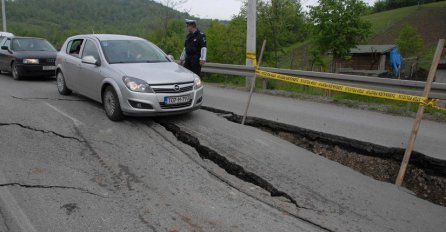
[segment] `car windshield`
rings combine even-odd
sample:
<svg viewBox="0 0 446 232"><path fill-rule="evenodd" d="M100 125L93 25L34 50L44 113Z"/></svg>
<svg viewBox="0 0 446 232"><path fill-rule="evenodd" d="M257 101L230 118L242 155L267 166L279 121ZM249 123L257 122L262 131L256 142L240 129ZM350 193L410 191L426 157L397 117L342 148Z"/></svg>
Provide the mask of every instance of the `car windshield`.
<svg viewBox="0 0 446 232"><path fill-rule="evenodd" d="M44 39L34 38L16 38L12 40L12 50L17 51L50 51L52 52L57 51L48 41Z"/></svg>
<svg viewBox="0 0 446 232"><path fill-rule="evenodd" d="M123 63L151 63L170 62L166 56L160 49L148 42L143 40L109 40L107 41L102 41L101 44L102 49L107 60L110 64Z"/></svg>

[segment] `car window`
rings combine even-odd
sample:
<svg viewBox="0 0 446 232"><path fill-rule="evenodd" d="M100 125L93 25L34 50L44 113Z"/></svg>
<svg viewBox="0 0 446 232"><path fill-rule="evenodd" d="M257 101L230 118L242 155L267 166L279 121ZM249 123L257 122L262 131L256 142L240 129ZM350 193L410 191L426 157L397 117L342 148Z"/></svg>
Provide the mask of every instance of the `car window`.
<svg viewBox="0 0 446 232"><path fill-rule="evenodd" d="M10 47L11 41L12 40L8 39L4 42L3 46L5 46Z"/></svg>
<svg viewBox="0 0 446 232"><path fill-rule="evenodd" d="M71 55L79 57L80 51L83 43L83 39L78 39L70 41L67 47L67 53Z"/></svg>
<svg viewBox="0 0 446 232"><path fill-rule="evenodd" d="M149 63L166 62L170 62L162 51L154 45L146 41L142 40L110 40L106 41L101 41L101 46L105 56L107 60L110 64L121 63Z"/></svg>
<svg viewBox="0 0 446 232"><path fill-rule="evenodd" d="M88 40L86 40L86 41L83 52L82 53L82 58L86 57L87 56L92 56L97 60L99 61L100 60L99 56L99 52L96 46L92 41Z"/></svg>
<svg viewBox="0 0 446 232"><path fill-rule="evenodd" d="M49 51L53 52L57 51L47 40L39 38L13 38L12 40L12 44L11 49L15 51Z"/></svg>

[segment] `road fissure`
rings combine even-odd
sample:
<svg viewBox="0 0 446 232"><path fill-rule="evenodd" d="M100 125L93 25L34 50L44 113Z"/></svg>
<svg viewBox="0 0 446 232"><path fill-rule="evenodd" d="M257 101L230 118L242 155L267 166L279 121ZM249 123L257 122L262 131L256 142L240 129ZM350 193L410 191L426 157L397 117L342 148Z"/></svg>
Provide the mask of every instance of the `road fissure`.
<svg viewBox="0 0 446 232"><path fill-rule="evenodd" d="M17 126L31 131L38 132L45 134L52 134L61 138L66 139L76 140L78 142L83 143L86 141L76 137L64 135L56 132L42 129L39 129L29 126L19 123L0 123L0 127L7 126Z"/></svg>
<svg viewBox="0 0 446 232"><path fill-rule="evenodd" d="M71 190L75 190L88 194L103 198L107 198L109 197L105 196L95 193L83 188L66 186L50 185L38 185L24 184L16 182L11 182L13 183L6 183L0 184L0 187L17 187L33 189L58 189Z"/></svg>
<svg viewBox="0 0 446 232"><path fill-rule="evenodd" d="M159 120L155 121L162 126L168 131L172 133L177 139L179 141L195 149L201 158L211 161L231 175L232 175L245 182L253 184L269 192L271 197L281 197L286 199L298 209L309 210L314 210L300 205L299 206L298 202L287 193L279 190L266 180L258 175L245 169L245 168L238 164L229 160L229 159L210 148L201 144L198 138L184 131L178 126L173 123ZM300 216L296 214L290 213L290 215L300 220L304 221L325 231L332 231L332 230Z"/></svg>
<svg viewBox="0 0 446 232"><path fill-rule="evenodd" d="M56 98L38 97L24 97L10 96L14 99L25 101L38 100L44 100L61 101L78 102L86 102L90 100L84 99L74 99L60 98Z"/></svg>
<svg viewBox="0 0 446 232"><path fill-rule="evenodd" d="M292 143L313 153L339 163L377 180L386 182L393 183L398 172L398 168L404 154L404 149L400 148L391 148L339 136L316 131L265 119L254 117L248 117L246 121L246 125L256 128ZM419 197L439 205L446 206L446 161L433 158L415 151L411 159L408 177L405 182L404 186L415 193ZM234 123L240 124L242 120L242 116L236 114L228 111L209 107L203 107L204 110L214 113Z"/></svg>

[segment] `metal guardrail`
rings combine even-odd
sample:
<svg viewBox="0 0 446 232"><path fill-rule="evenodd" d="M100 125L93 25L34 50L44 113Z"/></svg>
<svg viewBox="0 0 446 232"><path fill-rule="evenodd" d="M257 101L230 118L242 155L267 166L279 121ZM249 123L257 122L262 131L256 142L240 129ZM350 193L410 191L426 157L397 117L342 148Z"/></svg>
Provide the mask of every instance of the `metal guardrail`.
<svg viewBox="0 0 446 232"><path fill-rule="evenodd" d="M306 71L285 69L281 69L262 67L261 69L265 71L289 75L302 77L314 80L322 81L351 86L377 90L388 91L421 96L425 86L425 82L404 80L393 79L363 76L332 73L327 73ZM242 65L236 65L212 63L208 63L203 66L202 71L206 73L224 74L228 75L245 76L253 76L255 72L255 68ZM430 96L432 98L436 98L446 100L446 83L434 83L432 89Z"/></svg>

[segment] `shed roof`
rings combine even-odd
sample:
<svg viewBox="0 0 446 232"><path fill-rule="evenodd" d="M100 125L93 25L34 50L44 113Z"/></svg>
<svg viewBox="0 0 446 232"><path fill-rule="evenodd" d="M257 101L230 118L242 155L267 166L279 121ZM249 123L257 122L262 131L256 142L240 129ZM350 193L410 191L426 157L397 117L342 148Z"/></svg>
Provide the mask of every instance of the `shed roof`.
<svg viewBox="0 0 446 232"><path fill-rule="evenodd" d="M359 45L355 48L353 48L350 50L351 54L358 54L377 53L384 54L390 52L391 50L392 49L397 47L397 45Z"/></svg>

